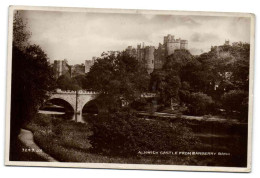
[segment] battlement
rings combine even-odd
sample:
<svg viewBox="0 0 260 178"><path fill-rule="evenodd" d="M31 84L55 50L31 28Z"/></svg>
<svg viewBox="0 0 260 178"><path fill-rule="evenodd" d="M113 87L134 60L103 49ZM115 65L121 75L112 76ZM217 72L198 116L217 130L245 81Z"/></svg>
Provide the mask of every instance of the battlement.
<svg viewBox="0 0 260 178"><path fill-rule="evenodd" d="M148 72L149 73L153 72L154 69L161 69L166 59L166 57L174 53L176 49L188 49L188 40L186 40L179 38L175 39L174 35L169 34L166 36L164 36L163 41L164 39L163 44L159 43L158 48L155 48L155 46L147 46L146 47L144 43L141 43L137 44L137 48L131 47L133 46L128 46L125 51L130 55L134 57L146 67Z"/></svg>
<svg viewBox="0 0 260 178"><path fill-rule="evenodd" d="M181 40L180 42L184 44L188 44L188 40Z"/></svg>

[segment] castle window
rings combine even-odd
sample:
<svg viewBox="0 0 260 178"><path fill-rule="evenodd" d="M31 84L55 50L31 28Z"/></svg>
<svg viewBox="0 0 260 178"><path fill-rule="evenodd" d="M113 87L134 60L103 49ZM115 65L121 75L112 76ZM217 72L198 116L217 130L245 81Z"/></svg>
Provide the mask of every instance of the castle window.
<svg viewBox="0 0 260 178"><path fill-rule="evenodd" d="M154 62L154 60L152 60L152 65Z"/></svg>

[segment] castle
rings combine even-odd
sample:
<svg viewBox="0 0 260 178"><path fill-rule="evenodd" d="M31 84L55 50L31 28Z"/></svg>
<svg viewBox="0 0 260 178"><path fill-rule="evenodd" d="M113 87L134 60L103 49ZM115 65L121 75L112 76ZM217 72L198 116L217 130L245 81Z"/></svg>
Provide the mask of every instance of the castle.
<svg viewBox="0 0 260 178"><path fill-rule="evenodd" d="M183 40L180 38L176 39L173 35L168 34L167 36L164 36L163 44L159 43L159 45L157 49L153 46L145 46L143 42L143 44L139 44L138 43L137 48L131 47L133 46L128 46L125 50L130 56L135 57L138 61L144 65L150 75L154 70L155 69L161 69L166 61L166 57L172 54L173 54L176 49L188 49L188 42L187 40ZM89 72L90 68L94 63L96 61L96 57L93 57L92 60L85 60L85 73Z"/></svg>
<svg viewBox="0 0 260 178"><path fill-rule="evenodd" d="M97 58L96 57L92 57L92 60L85 60L85 73L88 73L90 70L91 66L93 66Z"/></svg>
<svg viewBox="0 0 260 178"><path fill-rule="evenodd" d="M161 69L165 63L166 57L172 54L173 54L176 49L188 49L188 42L187 40L183 40L180 38L176 39L173 35L168 34L167 36L164 36L163 44L159 43L159 45L157 49L153 46L145 46L143 42L142 46L141 44L137 44L137 48L133 48L132 46L128 46L125 51L129 54L129 55L134 57L146 67L149 74L153 72L154 69Z"/></svg>
<svg viewBox="0 0 260 178"><path fill-rule="evenodd" d="M63 60L54 60L53 66L54 74L54 78L56 79L60 77L62 75L67 75L71 76L71 67L72 66L68 65L68 61L65 59Z"/></svg>

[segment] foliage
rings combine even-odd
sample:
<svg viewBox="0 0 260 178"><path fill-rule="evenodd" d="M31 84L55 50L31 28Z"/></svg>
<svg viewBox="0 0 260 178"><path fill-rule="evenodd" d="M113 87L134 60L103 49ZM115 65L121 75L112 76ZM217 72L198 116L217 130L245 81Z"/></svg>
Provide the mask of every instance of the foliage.
<svg viewBox="0 0 260 178"><path fill-rule="evenodd" d="M165 106L170 106L172 101L178 101L178 94L180 86L181 86L180 79L177 75L174 75L174 72L168 71L167 72L162 70L158 71L156 71L152 73L151 78L151 85L153 89L153 92L155 92L159 95L160 99L160 102L164 103Z"/></svg>
<svg viewBox="0 0 260 178"><path fill-rule="evenodd" d="M26 128L32 131L34 135L34 139L36 143L40 145L43 150L53 156L60 161L74 161L78 162L81 158L75 158L78 156L78 152L85 151L91 147L87 138L91 133L91 132L88 126L84 124L71 121L66 121L59 118L53 118L50 116L45 115L37 114L33 120L31 120L29 124L27 124ZM70 155L66 154L70 153Z"/></svg>
<svg viewBox="0 0 260 178"><path fill-rule="evenodd" d="M179 90L181 86L181 71L184 66L190 61L192 61L193 57L188 50L175 50L174 54L168 56L162 70L155 70L151 75L150 87L152 91L157 93L160 97L159 102L164 104L166 107L171 105L179 101Z"/></svg>
<svg viewBox="0 0 260 178"><path fill-rule="evenodd" d="M24 24L21 17L16 13L14 20L13 38L12 59L12 71L11 102L11 144L16 144L15 141L22 125L27 121L33 118L41 104L48 98L47 92L52 90L54 85L53 82L53 76L52 69L47 56L40 46L36 45L29 45L25 46L29 37L29 33L25 30L26 28L26 24Z"/></svg>
<svg viewBox="0 0 260 178"><path fill-rule="evenodd" d="M195 115L202 115L209 114L212 110L214 102L211 97L203 93L199 92L195 93L191 93L187 103L188 108L190 113L191 113Z"/></svg>
<svg viewBox="0 0 260 178"><path fill-rule="evenodd" d="M27 45L28 47L28 39L30 38L31 34L31 33L27 28L27 24L26 24L18 11L16 11L14 15L13 26L13 45L20 50L24 50Z"/></svg>
<svg viewBox="0 0 260 178"><path fill-rule="evenodd" d="M182 82L181 87L179 91L180 104L181 103L182 104L188 103L190 98L190 86L188 82Z"/></svg>
<svg viewBox="0 0 260 178"><path fill-rule="evenodd" d="M39 46L33 45L26 47L25 52L20 51L19 49L14 46L13 48L12 69L12 104L13 114L17 115L21 121L31 119L45 99L48 97L47 92L53 89L53 79L52 70L46 55Z"/></svg>
<svg viewBox="0 0 260 178"><path fill-rule="evenodd" d="M173 54L167 57L166 61L163 67L164 70L170 71L176 75L179 75L182 68L182 67L186 65L187 63L188 62L193 60L193 57L189 51L185 49L178 49L180 50L175 50Z"/></svg>
<svg viewBox="0 0 260 178"><path fill-rule="evenodd" d="M108 53L104 53L100 59L99 57L92 67L87 75L87 85L89 89L99 92L100 94L97 100L99 104L106 108L111 112L118 110L121 105L121 101L123 100L129 103L139 98L144 91L147 91L147 84L149 80L149 76L146 71L146 70L135 58L128 55L127 53L123 52L115 53L112 52Z"/></svg>
<svg viewBox="0 0 260 178"><path fill-rule="evenodd" d="M77 90L81 89L80 85L78 83L79 79L77 78L72 78L68 75L62 75L57 79L56 83L56 87L63 90Z"/></svg>
<svg viewBox="0 0 260 178"><path fill-rule="evenodd" d="M82 62L82 64L77 64L72 67L73 68L72 73L72 75L73 77L78 76L82 76L83 75L84 77L85 71L85 66Z"/></svg>
<svg viewBox="0 0 260 178"><path fill-rule="evenodd" d="M231 81L238 89L247 91L249 88L249 72L250 54L250 45L247 43L239 43L233 47L232 50L232 54L236 59L232 66L232 72Z"/></svg>
<svg viewBox="0 0 260 178"><path fill-rule="evenodd" d="M26 128L32 131L34 136L34 140L43 150L45 152L59 161L72 162L113 163L146 164L163 164L176 165L225 166L239 167L246 166L247 144L246 136L247 132L247 125L236 123L217 122L219 121L210 122L203 120L192 120L185 122L185 128L186 126L191 128L195 132L191 135L198 138L198 133L206 133L206 135L212 134L217 135L221 134L221 137L211 137L204 136L199 139L203 144L196 143L196 150L201 150L213 152L231 152L230 159L223 160L223 157L195 156L189 157L189 156L155 155L136 155L129 157L124 154L112 155L104 155L108 152L99 152L92 149L89 141L89 137L92 133L90 123L86 124L73 122L73 121L64 120L45 115L37 114L34 120L29 123ZM93 122L99 118L90 116L89 120ZM189 146L181 150L192 150L193 145ZM184 124L183 122L180 126L180 128ZM39 161L34 159L30 161ZM174 150L166 150L169 151L176 151ZM193 143L194 139L190 141Z"/></svg>
<svg viewBox="0 0 260 178"><path fill-rule="evenodd" d="M77 85L82 89L87 89L86 83L87 85L86 75L80 74L81 75L77 75L73 77L72 76L72 80L74 80Z"/></svg>
<svg viewBox="0 0 260 178"><path fill-rule="evenodd" d="M138 111L148 111L150 108L151 103L152 105L152 101L148 100L150 99L141 98L140 99L135 101L131 103L130 102L130 106L133 110L134 109Z"/></svg>
<svg viewBox="0 0 260 178"><path fill-rule="evenodd" d="M103 153L104 155L108 155L137 156L138 151L145 151L149 150L158 151L181 150L192 150L193 146L195 146L198 140L193 137L193 132L180 122L173 123L171 124L167 122L158 120L148 120L141 118L136 118L133 114L129 113L117 113L109 115L100 115L92 122L92 126L93 134L90 138L93 149L94 152Z"/></svg>
<svg viewBox="0 0 260 178"><path fill-rule="evenodd" d="M225 93L222 97L221 99L222 99L223 106L229 113L233 113L231 112L235 111L240 113L242 118L244 119L247 118L248 108L248 93L244 91L240 90L230 90L230 91Z"/></svg>
<svg viewBox="0 0 260 178"><path fill-rule="evenodd" d="M185 59L181 64L178 64L173 56L169 56L167 61L164 67L166 71L167 70L176 71L175 73L179 75L182 85L185 81L190 87L187 89L185 89L181 86L179 90L179 95L180 103L189 103L190 111L192 115L195 111L195 114L201 114L205 112L199 110L199 113L195 110L196 103L194 101L193 103L189 101L191 97L191 93L203 93L209 96L216 101L216 104L221 105L219 98L227 92L231 90L242 90L248 93L249 85L249 59L250 45L247 43L243 43L239 42L232 45L225 45L212 47L210 51L195 57ZM179 58L184 59L182 54ZM175 70L173 66L178 67ZM195 107L191 107L192 103Z"/></svg>

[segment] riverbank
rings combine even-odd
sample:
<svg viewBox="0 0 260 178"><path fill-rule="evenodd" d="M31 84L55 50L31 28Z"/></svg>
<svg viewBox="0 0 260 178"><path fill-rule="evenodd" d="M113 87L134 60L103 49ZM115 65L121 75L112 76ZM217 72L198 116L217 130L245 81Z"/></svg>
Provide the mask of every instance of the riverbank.
<svg viewBox="0 0 260 178"><path fill-rule="evenodd" d="M193 135L202 141L195 146L198 153L202 152L227 153L230 155L221 155L211 156L201 155L197 156L164 154L165 155L143 154L137 154L136 156L128 157L105 155L98 152L93 152L91 140L88 138L94 135L93 134L90 122L81 123L70 120L65 120L61 118L53 118L47 115L38 114L36 118L26 126L26 129L31 130L33 134L35 143L45 152L58 161L67 162L78 162L101 163L112 163L147 164L162 164L185 165L231 166L235 166L239 167L244 166L240 163L246 158L241 157L246 151L246 136L242 137L245 133L247 127L240 124L217 122L219 121L211 122L204 121L206 120L188 120L183 124L193 130ZM180 150L168 150L171 151L190 151L190 146L189 146ZM147 124L152 121L146 120ZM174 122L169 122L169 124L174 124ZM89 118L93 120L98 118ZM141 152L147 150L141 150Z"/></svg>
<svg viewBox="0 0 260 178"><path fill-rule="evenodd" d="M35 143L40 146L42 150L59 161L64 162L78 162L101 163L115 163L152 164L169 164L184 165L189 164L189 157L182 158L170 155L162 157L159 155L147 155L137 154L134 157L114 156L105 155L100 153L93 153L93 149L91 150L92 146L88 138L93 134L90 125L86 123L80 123L73 121L63 120L59 118L54 119L47 115L38 114L36 118L25 127L33 132Z"/></svg>

